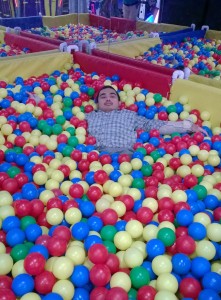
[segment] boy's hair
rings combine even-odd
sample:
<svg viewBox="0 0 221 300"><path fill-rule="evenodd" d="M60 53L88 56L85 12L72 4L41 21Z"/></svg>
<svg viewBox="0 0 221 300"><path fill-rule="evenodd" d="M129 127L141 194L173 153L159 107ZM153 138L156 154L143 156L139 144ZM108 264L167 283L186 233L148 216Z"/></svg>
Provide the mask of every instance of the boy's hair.
<svg viewBox="0 0 221 300"><path fill-rule="evenodd" d="M120 101L120 97L117 91L111 86L107 85L107 86L102 87L97 94L95 98L95 103L98 103L98 99L101 91L106 89L109 88L114 90L115 91L119 101Z"/></svg>
<svg viewBox="0 0 221 300"><path fill-rule="evenodd" d="M185 65L179 65L174 69L183 71L185 67L183 66Z"/></svg>

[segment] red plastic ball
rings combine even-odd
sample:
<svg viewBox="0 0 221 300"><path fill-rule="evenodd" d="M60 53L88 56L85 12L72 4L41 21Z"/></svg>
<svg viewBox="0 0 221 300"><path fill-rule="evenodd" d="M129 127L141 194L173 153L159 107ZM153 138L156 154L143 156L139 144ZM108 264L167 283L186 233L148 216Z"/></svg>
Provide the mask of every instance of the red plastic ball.
<svg viewBox="0 0 221 300"><path fill-rule="evenodd" d="M128 295L127 293L123 288L119 287L115 287L111 288L108 292L106 296L106 300L128 300Z"/></svg>
<svg viewBox="0 0 221 300"><path fill-rule="evenodd" d="M65 213L68 209L73 207L78 208L79 207L78 203L74 200L67 200L67 201L63 203L63 210Z"/></svg>
<svg viewBox="0 0 221 300"><path fill-rule="evenodd" d="M99 170L95 172L94 175L94 179L96 183L103 185L108 179L109 178L107 174L104 170Z"/></svg>
<svg viewBox="0 0 221 300"><path fill-rule="evenodd" d="M44 270L45 265L46 261L43 255L37 252L32 253L28 254L24 260L24 268L28 274L33 275L37 275L43 272Z"/></svg>
<svg viewBox="0 0 221 300"><path fill-rule="evenodd" d="M166 209L173 210L174 206L174 203L172 199L168 197L164 197L159 200L158 201L158 209L161 210Z"/></svg>
<svg viewBox="0 0 221 300"><path fill-rule="evenodd" d="M137 218L136 213L132 211L129 211L125 213L123 217L123 220L127 222L131 220L136 220Z"/></svg>
<svg viewBox="0 0 221 300"><path fill-rule="evenodd" d="M175 232L176 234L177 239L179 237L188 235L188 228L183 226L178 226L180 227L177 227Z"/></svg>
<svg viewBox="0 0 221 300"><path fill-rule="evenodd" d="M46 234L44 234L40 236L36 239L35 244L43 245L43 246L47 247L48 242L51 238L52 237Z"/></svg>
<svg viewBox="0 0 221 300"><path fill-rule="evenodd" d="M197 299L200 292L202 288L200 282L194 278L190 277L185 277L187 278L182 279L179 286L179 290L182 296L188 298Z"/></svg>
<svg viewBox="0 0 221 300"><path fill-rule="evenodd" d="M82 158L82 152L80 150L74 149L76 150L72 151L71 156L70 156L74 161L79 162Z"/></svg>
<svg viewBox="0 0 221 300"><path fill-rule="evenodd" d="M70 197L77 198L82 198L83 194L84 194L84 190L82 186L81 185L76 183L77 184L74 184L70 187L69 192L69 194L72 196Z"/></svg>
<svg viewBox="0 0 221 300"><path fill-rule="evenodd" d="M221 207L216 208L213 212L214 220L216 221L220 221L221 219Z"/></svg>
<svg viewBox="0 0 221 300"><path fill-rule="evenodd" d="M142 207L138 209L137 214L137 220L144 224L147 224L151 222L153 218L153 213L151 209L147 207Z"/></svg>
<svg viewBox="0 0 221 300"><path fill-rule="evenodd" d="M17 180L14 178L8 178L4 180L2 184L2 190L4 190L10 193L11 194L13 194L18 191L19 187Z"/></svg>
<svg viewBox="0 0 221 300"><path fill-rule="evenodd" d="M196 243L193 238L187 235L184 235L177 238L176 242L176 246L177 252L182 253L189 255L193 253L195 253L194 252L196 248Z"/></svg>
<svg viewBox="0 0 221 300"><path fill-rule="evenodd" d="M92 263L97 264L105 264L108 258L108 251L106 247L104 245L100 244L95 244L91 246L88 251L88 257Z"/></svg>
<svg viewBox="0 0 221 300"><path fill-rule="evenodd" d="M181 202L183 201L176 203L174 206L173 210L176 215L180 210L185 209L190 210L190 205L186 202Z"/></svg>
<svg viewBox="0 0 221 300"><path fill-rule="evenodd" d="M22 136L17 136L14 141L15 145L19 147L23 147L26 143L26 141L24 137Z"/></svg>
<svg viewBox="0 0 221 300"><path fill-rule="evenodd" d="M48 210L52 209L53 208L59 208L61 211L63 207L63 204L61 200L57 197L52 197L54 198L49 199L47 202L46 206Z"/></svg>
<svg viewBox="0 0 221 300"><path fill-rule="evenodd" d="M32 206L30 201L23 199L21 200L16 200L13 204L14 209L15 211L15 215L19 217L20 218L25 217L23 216L27 216L31 214Z"/></svg>
<svg viewBox="0 0 221 300"><path fill-rule="evenodd" d="M28 176L27 175L23 173L21 173L17 174L14 178L17 182L20 189L24 184L25 184L29 182Z"/></svg>
<svg viewBox="0 0 221 300"><path fill-rule="evenodd" d="M107 154L103 154L105 155L101 155L99 158L99 160L102 165L109 164L112 162L111 156Z"/></svg>
<svg viewBox="0 0 221 300"><path fill-rule="evenodd" d="M187 188L191 188L198 184L198 180L196 176L192 174L189 174L185 176L184 179L184 184Z"/></svg>
<svg viewBox="0 0 221 300"><path fill-rule="evenodd" d="M69 176L71 171L69 167L67 165L63 164L59 166L58 169L59 170L64 174L64 177L68 177Z"/></svg>
<svg viewBox="0 0 221 300"><path fill-rule="evenodd" d="M174 222L175 217L173 213L173 212L168 209L164 209L160 211L159 210L158 217L159 222L168 221L172 223Z"/></svg>
<svg viewBox="0 0 221 300"><path fill-rule="evenodd" d="M47 248L51 256L61 256L65 254L67 247L67 241L65 239L58 236L52 236L49 240L47 244Z"/></svg>
<svg viewBox="0 0 221 300"><path fill-rule="evenodd" d="M128 211L132 210L132 209L134 206L134 198L133 200L132 196L125 194L127 195L122 195L116 200L122 201L126 207L126 211Z"/></svg>
<svg viewBox="0 0 221 300"><path fill-rule="evenodd" d="M145 189L145 196L148 197L154 198L157 199L157 195L158 189L156 186L150 186L146 188Z"/></svg>
<svg viewBox="0 0 221 300"><path fill-rule="evenodd" d="M89 153L88 152L87 158L89 162L98 161L99 155L97 152L93 151Z"/></svg>
<svg viewBox="0 0 221 300"><path fill-rule="evenodd" d="M34 280L34 284L35 290L39 293L44 295L49 293L51 292L53 287L56 282L56 278L53 274L52 272L44 270L41 274L40 274L36 276Z"/></svg>
<svg viewBox="0 0 221 300"><path fill-rule="evenodd" d="M107 284L109 283L111 277L111 273L109 269L106 265L102 264L97 264L93 266L90 271L90 279L93 284L98 287L103 287Z"/></svg>
<svg viewBox="0 0 221 300"><path fill-rule="evenodd" d="M137 296L137 300L154 300L155 296L157 292L156 289L151 286L145 286L141 287L138 291Z"/></svg>
<svg viewBox="0 0 221 300"><path fill-rule="evenodd" d="M115 210L110 208L108 208L104 210L101 214L101 218L105 226L106 225L115 225L118 219L118 216Z"/></svg>
<svg viewBox="0 0 221 300"><path fill-rule="evenodd" d="M87 195L90 201L91 200L92 202L96 202L99 198L100 199L102 195L102 192L99 187L95 186L91 186L91 188L90 186L87 192Z"/></svg>
<svg viewBox="0 0 221 300"><path fill-rule="evenodd" d="M6 275L0 275L0 290L3 289L11 289L12 279L12 278Z"/></svg>
<svg viewBox="0 0 221 300"><path fill-rule="evenodd" d="M42 201L38 199L34 199L30 202L31 204L31 216L35 217L35 218L39 216L44 210L44 205Z"/></svg>
<svg viewBox="0 0 221 300"><path fill-rule="evenodd" d="M56 236L64 239L68 242L70 241L71 237L71 232L69 228L63 225L60 225L54 229L52 236Z"/></svg>
<svg viewBox="0 0 221 300"><path fill-rule="evenodd" d="M111 274L113 274L119 271L120 262L118 256L112 253L109 253L108 256L107 260L105 264L107 265L110 270Z"/></svg>
<svg viewBox="0 0 221 300"><path fill-rule="evenodd" d="M89 169L90 163L87 159L83 159L81 160L80 160L78 164L78 169L82 172L90 170Z"/></svg>
<svg viewBox="0 0 221 300"><path fill-rule="evenodd" d="M130 162L131 159L129 155L127 154L120 154L118 158L118 161L120 164L124 162Z"/></svg>
<svg viewBox="0 0 221 300"><path fill-rule="evenodd" d="M108 289L104 287L96 287L91 291L90 296L90 300L106 300L106 296L108 292Z"/></svg>
<svg viewBox="0 0 221 300"><path fill-rule="evenodd" d="M15 295L12 291L11 289L6 288L4 289L0 289L0 300L16 300L16 296Z"/></svg>

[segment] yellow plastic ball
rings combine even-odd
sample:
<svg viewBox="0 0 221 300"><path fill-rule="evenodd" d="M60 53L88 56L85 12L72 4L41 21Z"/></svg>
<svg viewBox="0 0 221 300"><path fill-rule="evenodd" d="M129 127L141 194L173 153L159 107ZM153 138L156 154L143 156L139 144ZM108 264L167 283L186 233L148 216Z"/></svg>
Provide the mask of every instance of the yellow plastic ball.
<svg viewBox="0 0 221 300"><path fill-rule="evenodd" d="M3 124L1 128L1 133L5 136L10 136L8 135L12 134L13 130L12 126L9 124Z"/></svg>
<svg viewBox="0 0 221 300"><path fill-rule="evenodd" d="M129 175L121 175L118 180L118 183L123 187L127 187L131 186L133 179L133 177L132 176L128 174Z"/></svg>
<svg viewBox="0 0 221 300"><path fill-rule="evenodd" d="M109 208L110 208L111 204L110 203L107 199L102 198L100 199L96 202L95 208L96 206L96 211L100 213Z"/></svg>
<svg viewBox="0 0 221 300"><path fill-rule="evenodd" d="M144 260L147 256L146 249L146 243L142 241L138 240L136 241L134 241L131 246L131 248L134 247L132 248L136 248L142 253Z"/></svg>
<svg viewBox="0 0 221 300"><path fill-rule="evenodd" d="M112 288L116 287L120 287L124 289L128 293L131 287L131 280L129 276L129 275L124 272L117 272L113 274L110 281L110 287Z"/></svg>
<svg viewBox="0 0 221 300"><path fill-rule="evenodd" d="M124 174L128 174L132 171L132 167L131 163L127 162L122 162L120 165L120 171Z"/></svg>
<svg viewBox="0 0 221 300"><path fill-rule="evenodd" d="M209 216L208 215L208 214L201 212L202 213L198 213L194 215L194 222L197 222L203 224L206 228L210 223L211 225L211 220Z"/></svg>
<svg viewBox="0 0 221 300"><path fill-rule="evenodd" d="M201 112L200 116L203 121L207 121L210 120L211 116L211 115L208 111L204 111L202 112Z"/></svg>
<svg viewBox="0 0 221 300"><path fill-rule="evenodd" d="M47 182L48 178L47 173L43 171L36 171L38 172L34 173L33 180L36 184L40 185L44 185Z"/></svg>
<svg viewBox="0 0 221 300"><path fill-rule="evenodd" d="M206 150L200 150L197 155L198 159L204 162L207 161L207 160L209 156L209 152Z"/></svg>
<svg viewBox="0 0 221 300"><path fill-rule="evenodd" d="M183 154L182 156L181 154L180 160L183 165L189 165L192 161L192 156L188 154Z"/></svg>
<svg viewBox="0 0 221 300"><path fill-rule="evenodd" d="M64 299L62 300L71 300L73 298L75 290L74 286L71 282L70 280L60 280L56 282L53 287L52 292L57 293Z"/></svg>
<svg viewBox="0 0 221 300"><path fill-rule="evenodd" d="M52 179L56 180L54 181L62 182L64 180L64 176L63 172L59 171L61 170L56 170L52 173L51 178Z"/></svg>
<svg viewBox="0 0 221 300"><path fill-rule="evenodd" d="M166 188L159 188L157 193L157 197L159 200L165 197L171 197L172 191Z"/></svg>
<svg viewBox="0 0 221 300"><path fill-rule="evenodd" d="M123 90L126 92L132 90L132 86L130 84L126 84L123 86Z"/></svg>
<svg viewBox="0 0 221 300"><path fill-rule="evenodd" d="M195 251L198 257L199 256L206 258L208 260L212 260L214 257L216 253L216 249L212 242L206 240L202 240L202 241L197 242L196 249Z"/></svg>
<svg viewBox="0 0 221 300"><path fill-rule="evenodd" d="M122 194L123 190L122 186L118 183L117 182L113 182L110 186L108 190L108 192L111 196L116 197L120 196Z"/></svg>
<svg viewBox="0 0 221 300"><path fill-rule="evenodd" d="M147 198L145 198L142 203L142 207L146 207L150 208L153 213L155 213L158 209L158 203L156 199L149 197Z"/></svg>
<svg viewBox="0 0 221 300"><path fill-rule="evenodd" d="M60 257L54 262L53 266L52 271L54 275L57 279L68 279L71 275L73 271L74 267L74 265L71 259L63 256L64 257Z"/></svg>
<svg viewBox="0 0 221 300"><path fill-rule="evenodd" d="M44 204L45 205L47 204L48 200L54 197L55 196L53 192L49 190L45 190L41 192L39 198Z"/></svg>
<svg viewBox="0 0 221 300"><path fill-rule="evenodd" d="M158 229L158 227L154 225L150 224L146 226L145 226L143 230L143 238L146 242L157 237Z"/></svg>
<svg viewBox="0 0 221 300"><path fill-rule="evenodd" d="M111 209L115 210L119 218L123 216L124 216L124 215L126 212L126 208L125 204L121 201L114 201L110 206Z"/></svg>
<svg viewBox="0 0 221 300"><path fill-rule="evenodd" d="M24 260L20 260L16 262L15 263L12 268L11 273L13 277L14 278L19 275L21 274L25 274L27 273L25 269L24 268Z"/></svg>
<svg viewBox="0 0 221 300"><path fill-rule="evenodd" d="M136 201L140 199L141 197L141 191L140 193L139 189L135 188L130 188L128 192L126 193L131 196L132 196L132 198Z"/></svg>
<svg viewBox="0 0 221 300"><path fill-rule="evenodd" d="M209 239L211 241L220 243L221 241L221 224L217 223L212 223L207 226L207 236Z"/></svg>
<svg viewBox="0 0 221 300"><path fill-rule="evenodd" d="M46 219L49 224L52 225L58 225L62 222L64 215L63 217L63 213L62 210L61 210L57 208L51 208L51 209L47 211L46 215Z"/></svg>
<svg viewBox="0 0 221 300"><path fill-rule="evenodd" d="M29 292L31 293L28 293L24 295L19 299L22 300L31 300L29 299L34 300L41 300L41 297L37 294L33 292Z"/></svg>
<svg viewBox="0 0 221 300"><path fill-rule="evenodd" d="M199 165L201 164L195 164L197 165L193 165L191 169L191 173L197 177L199 177L203 175L204 174L204 170L203 166Z"/></svg>
<svg viewBox="0 0 221 300"><path fill-rule="evenodd" d="M180 166L177 170L177 174L183 178L188 175L191 174L191 169L190 167L186 165L184 165Z"/></svg>
<svg viewBox="0 0 221 300"><path fill-rule="evenodd" d="M10 205L4 205L6 206L1 206L0 211L0 219L4 220L6 218L10 216L15 216L15 212L13 207Z"/></svg>
<svg viewBox="0 0 221 300"><path fill-rule="evenodd" d="M86 256L86 255L85 251L83 247L78 245L74 245L70 247L69 246L65 254L65 256L69 258L75 266L76 265L80 265L84 263Z"/></svg>
<svg viewBox="0 0 221 300"><path fill-rule="evenodd" d="M6 275L11 272L13 265L13 261L12 257L9 254L3 253L1 254L0 255L0 267L1 265L0 271L0 275Z"/></svg>
<svg viewBox="0 0 221 300"><path fill-rule="evenodd" d="M137 220L131 220L129 221L128 221L125 228L126 232L128 232L133 239L135 239L141 236L142 236L143 232L143 227L142 223Z"/></svg>
<svg viewBox="0 0 221 300"><path fill-rule="evenodd" d="M173 275L169 273L164 273L159 275L156 281L156 286L158 291L165 290L163 291L168 291L174 294L177 292L178 288L178 282L174 275Z"/></svg>
<svg viewBox="0 0 221 300"><path fill-rule="evenodd" d="M132 242L132 238L130 234L128 232L124 231L120 231L116 233L114 237L114 243L117 248L117 249L121 250L125 250L129 248L131 246Z"/></svg>
<svg viewBox="0 0 221 300"><path fill-rule="evenodd" d="M219 156L217 155L209 155L208 159L207 160L209 165L210 163L210 165L215 167L219 165L221 160Z"/></svg>
<svg viewBox="0 0 221 300"><path fill-rule="evenodd" d="M143 263L143 256L142 252L138 249L134 247L129 247L125 252L124 256L124 260L127 266L127 267L132 268L139 266Z"/></svg>
<svg viewBox="0 0 221 300"><path fill-rule="evenodd" d="M82 215L81 211L77 208L71 207L73 208L69 208L65 213L65 219L68 223L72 225L80 221L82 217Z"/></svg>
<svg viewBox="0 0 221 300"><path fill-rule="evenodd" d="M176 190L172 193L171 197L174 202L175 203L182 202L186 202L187 200L187 195L184 191L180 190Z"/></svg>
<svg viewBox="0 0 221 300"><path fill-rule="evenodd" d="M154 300L178 300L178 297L177 299L176 295L169 291L163 290L160 291L159 290L155 296Z"/></svg>
<svg viewBox="0 0 221 300"><path fill-rule="evenodd" d="M217 274L221 275L221 262L215 261L216 262L212 262L211 267L211 271L214 272L219 273Z"/></svg>
<svg viewBox="0 0 221 300"><path fill-rule="evenodd" d="M142 162L139 158L135 158L131 160L131 163L133 170L140 170L142 166Z"/></svg>
<svg viewBox="0 0 221 300"><path fill-rule="evenodd" d="M0 254L6 253L6 247L1 241L0 244ZM1 227L1 226L0 225L0 227Z"/></svg>
<svg viewBox="0 0 221 300"><path fill-rule="evenodd" d="M6 191L0 191L0 207L7 205L9 205L13 203L13 199L10 193Z"/></svg>
<svg viewBox="0 0 221 300"><path fill-rule="evenodd" d="M163 255L158 255L160 256L156 256L152 261L152 268L154 273L158 276L161 274L166 273L171 273L172 269L172 265L171 261L167 256Z"/></svg>

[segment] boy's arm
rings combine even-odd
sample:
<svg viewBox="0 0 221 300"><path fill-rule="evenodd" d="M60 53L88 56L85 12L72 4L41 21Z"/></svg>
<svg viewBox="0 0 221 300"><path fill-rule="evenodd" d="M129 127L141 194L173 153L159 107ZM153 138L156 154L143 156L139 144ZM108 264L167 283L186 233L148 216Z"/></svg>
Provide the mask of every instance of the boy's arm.
<svg viewBox="0 0 221 300"><path fill-rule="evenodd" d="M190 118L183 121L174 122L172 121L151 120L146 119L145 117L137 116L136 129L140 128L146 131L151 131L149 130L155 129L159 130L160 134L171 134L176 132L181 133L201 132L207 136L208 135L206 131L199 126L193 123L193 122Z"/></svg>

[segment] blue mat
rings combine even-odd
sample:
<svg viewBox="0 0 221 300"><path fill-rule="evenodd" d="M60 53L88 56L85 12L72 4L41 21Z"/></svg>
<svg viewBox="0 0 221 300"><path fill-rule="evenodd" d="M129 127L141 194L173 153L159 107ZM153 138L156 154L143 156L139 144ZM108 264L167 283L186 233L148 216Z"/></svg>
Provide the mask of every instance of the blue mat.
<svg viewBox="0 0 221 300"><path fill-rule="evenodd" d="M0 25L7 27L13 28L16 27L21 27L22 30L28 29L36 27L42 27L43 25L42 17L38 16L35 16L31 17L13 18L4 18L0 19Z"/></svg>
<svg viewBox="0 0 221 300"><path fill-rule="evenodd" d="M160 36L160 40L161 39L163 43L168 43L179 42L177 43L183 42L184 39L189 37L191 38L196 37L197 39L200 38L204 38L206 33L206 30L194 30L196 31L191 31L178 34L175 31L173 35L170 35Z"/></svg>

